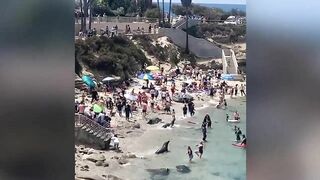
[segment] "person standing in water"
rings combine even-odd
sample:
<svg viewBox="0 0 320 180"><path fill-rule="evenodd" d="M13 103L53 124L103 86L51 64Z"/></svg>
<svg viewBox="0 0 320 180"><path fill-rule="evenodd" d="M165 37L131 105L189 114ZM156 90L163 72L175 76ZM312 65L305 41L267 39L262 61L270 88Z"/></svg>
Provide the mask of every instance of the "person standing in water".
<svg viewBox="0 0 320 180"><path fill-rule="evenodd" d="M242 145L246 145L246 137L243 133L242 138L241 146Z"/></svg>
<svg viewBox="0 0 320 180"><path fill-rule="evenodd" d="M203 149L204 145L203 147L203 141L201 141L199 145L195 145L198 147L198 151L195 152L195 153L201 160L203 153Z"/></svg>
<svg viewBox="0 0 320 180"><path fill-rule="evenodd" d="M190 146L188 146L187 153L189 157L189 162L191 162L193 158L193 154L192 150Z"/></svg>
<svg viewBox="0 0 320 180"><path fill-rule="evenodd" d="M239 127L238 130L235 132L236 136L236 140L238 143L241 139L240 136L242 133Z"/></svg>
<svg viewBox="0 0 320 180"><path fill-rule="evenodd" d="M173 127L176 119L175 116L175 112L173 108L172 112L172 116L171 127Z"/></svg>
<svg viewBox="0 0 320 180"><path fill-rule="evenodd" d="M205 115L204 121L207 125L208 128L211 128L211 123L212 125L211 119L208 113Z"/></svg>
<svg viewBox="0 0 320 180"><path fill-rule="evenodd" d="M226 121L228 122L229 119L229 115L227 113L226 115Z"/></svg>
<svg viewBox="0 0 320 180"><path fill-rule="evenodd" d="M202 130L203 136L202 140L206 142L207 132L207 128L206 130L207 126L206 128L207 125L204 121L201 128Z"/></svg>
<svg viewBox="0 0 320 180"><path fill-rule="evenodd" d="M241 96L246 96L245 89L244 91L245 88L243 84L240 85L240 90Z"/></svg>

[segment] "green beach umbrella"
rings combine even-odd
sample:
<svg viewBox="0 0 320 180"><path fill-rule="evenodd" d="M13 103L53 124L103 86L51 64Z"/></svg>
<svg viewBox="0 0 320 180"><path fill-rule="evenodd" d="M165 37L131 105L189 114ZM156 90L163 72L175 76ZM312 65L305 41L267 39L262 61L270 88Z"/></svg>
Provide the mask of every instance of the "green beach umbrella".
<svg viewBox="0 0 320 180"><path fill-rule="evenodd" d="M99 113L103 111L103 110L102 106L98 105L99 104L94 104L93 109L93 110L95 113Z"/></svg>

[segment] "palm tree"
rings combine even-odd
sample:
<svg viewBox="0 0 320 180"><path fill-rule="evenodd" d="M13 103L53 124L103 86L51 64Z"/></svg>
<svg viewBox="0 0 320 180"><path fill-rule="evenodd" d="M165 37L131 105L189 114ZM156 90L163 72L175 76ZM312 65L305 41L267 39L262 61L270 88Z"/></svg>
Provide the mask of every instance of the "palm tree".
<svg viewBox="0 0 320 180"><path fill-rule="evenodd" d="M163 26L165 23L165 17L164 4L164 0L162 0L162 14L163 22Z"/></svg>
<svg viewBox="0 0 320 180"><path fill-rule="evenodd" d="M161 23L161 15L160 4L159 0L157 0L157 4L159 11L159 27Z"/></svg>
<svg viewBox="0 0 320 180"><path fill-rule="evenodd" d="M172 0L170 0L169 3L169 12L168 23L170 23L171 15L171 14Z"/></svg>
<svg viewBox="0 0 320 180"><path fill-rule="evenodd" d="M191 5L192 1L193 0L181 0L182 6L185 7L186 11L186 46L185 51L188 55L189 51L189 47L188 34L188 21L189 9Z"/></svg>

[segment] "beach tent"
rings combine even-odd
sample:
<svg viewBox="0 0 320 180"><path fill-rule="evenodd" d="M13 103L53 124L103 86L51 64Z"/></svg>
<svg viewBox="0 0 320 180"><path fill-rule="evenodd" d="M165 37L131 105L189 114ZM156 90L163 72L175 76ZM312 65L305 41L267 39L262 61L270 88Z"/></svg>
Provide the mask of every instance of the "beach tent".
<svg viewBox="0 0 320 180"><path fill-rule="evenodd" d="M103 110L102 106L98 105L99 104L94 104L93 106L93 110L95 113L99 113L103 111Z"/></svg>
<svg viewBox="0 0 320 180"><path fill-rule="evenodd" d="M83 75L85 76L82 76L82 81L88 86L92 88L96 87L95 86L95 84L91 77L87 75Z"/></svg>
<svg viewBox="0 0 320 180"><path fill-rule="evenodd" d="M146 69L150 71L159 71L159 67L155 66L148 66Z"/></svg>

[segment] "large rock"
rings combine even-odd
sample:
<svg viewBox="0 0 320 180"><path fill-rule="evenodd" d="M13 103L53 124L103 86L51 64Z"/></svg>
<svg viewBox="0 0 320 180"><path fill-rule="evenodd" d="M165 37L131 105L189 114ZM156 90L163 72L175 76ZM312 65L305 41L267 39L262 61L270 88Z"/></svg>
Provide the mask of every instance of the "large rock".
<svg viewBox="0 0 320 180"><path fill-rule="evenodd" d="M162 175L160 176L165 176L169 175L170 171L168 168L159 168L157 169L146 169L146 172L147 170L150 174L151 172L151 176Z"/></svg>
<svg viewBox="0 0 320 180"><path fill-rule="evenodd" d="M156 124L162 121L161 119L156 117L157 118L152 118L148 119L147 125L148 124Z"/></svg>
<svg viewBox="0 0 320 180"><path fill-rule="evenodd" d="M109 180L123 180L123 179L113 175L108 175L107 178Z"/></svg>
<svg viewBox="0 0 320 180"><path fill-rule="evenodd" d="M118 158L118 162L120 165L127 164L129 161L128 160L124 158L120 158L119 160Z"/></svg>
<svg viewBox="0 0 320 180"><path fill-rule="evenodd" d="M135 128L140 129L141 125L138 123L136 123L132 126Z"/></svg>
<svg viewBox="0 0 320 180"><path fill-rule="evenodd" d="M161 127L165 128L169 127L171 124L172 123L167 123L165 124Z"/></svg>
<svg viewBox="0 0 320 180"><path fill-rule="evenodd" d="M122 158L136 158L138 157L134 154L132 153L128 153L124 155L122 155Z"/></svg>
<svg viewBox="0 0 320 180"><path fill-rule="evenodd" d="M95 163L95 162L100 161L105 161L105 156L101 154L91 154L87 156L86 159Z"/></svg>
<svg viewBox="0 0 320 180"><path fill-rule="evenodd" d="M187 173L191 172L190 168L188 166L182 165L178 165L177 167L176 165L176 170L181 173Z"/></svg>
<svg viewBox="0 0 320 180"><path fill-rule="evenodd" d="M96 175L84 175L76 177L76 178L83 180L103 180L105 179L101 177Z"/></svg>

